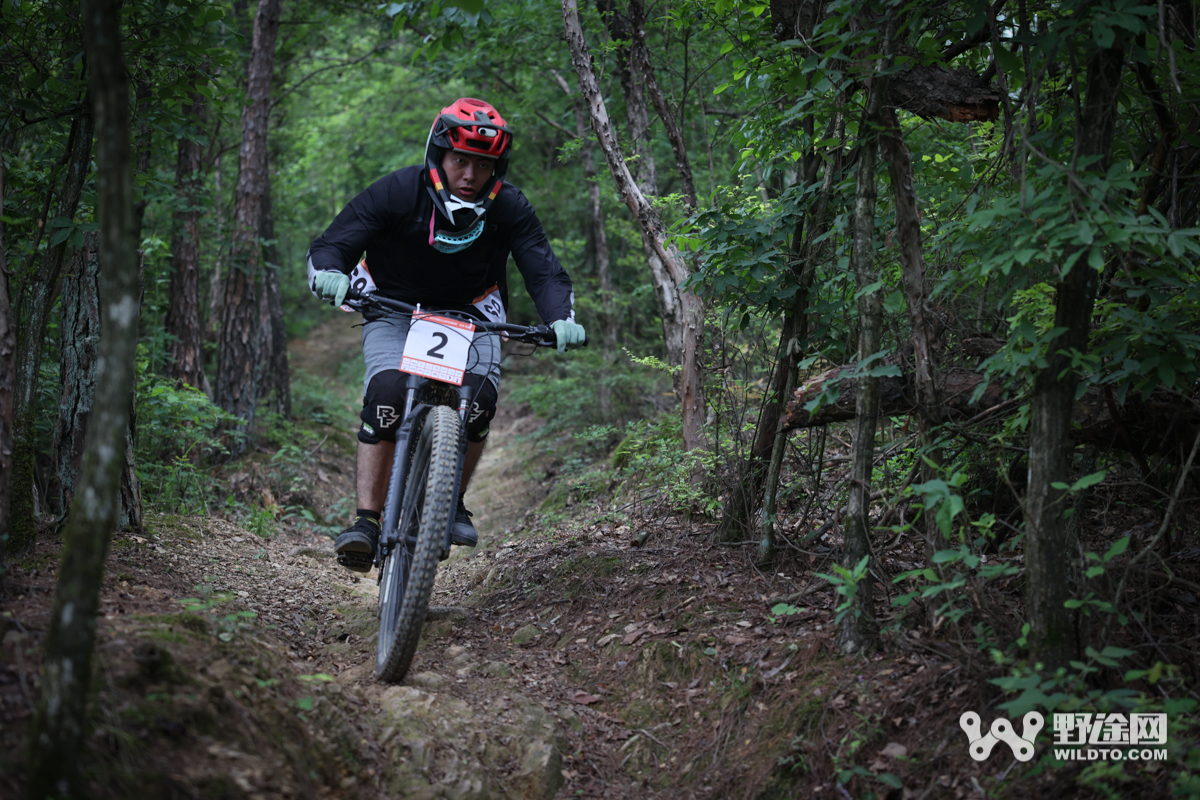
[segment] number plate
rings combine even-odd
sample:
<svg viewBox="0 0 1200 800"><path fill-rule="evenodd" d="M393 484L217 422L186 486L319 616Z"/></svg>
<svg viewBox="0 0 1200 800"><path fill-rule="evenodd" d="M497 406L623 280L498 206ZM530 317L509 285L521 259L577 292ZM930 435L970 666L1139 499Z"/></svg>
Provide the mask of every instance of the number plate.
<svg viewBox="0 0 1200 800"><path fill-rule="evenodd" d="M413 314L400 367L400 371L462 386L475 326L469 322L420 312Z"/></svg>

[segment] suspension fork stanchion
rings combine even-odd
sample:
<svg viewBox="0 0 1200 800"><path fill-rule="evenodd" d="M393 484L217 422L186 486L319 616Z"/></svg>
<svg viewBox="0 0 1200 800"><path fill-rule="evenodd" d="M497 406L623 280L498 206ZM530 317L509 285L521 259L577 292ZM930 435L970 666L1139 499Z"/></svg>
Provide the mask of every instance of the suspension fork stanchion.
<svg viewBox="0 0 1200 800"><path fill-rule="evenodd" d="M392 545L398 541L396 535L402 512L399 501L402 497L408 465L408 453L413 424L411 413L414 402L417 383L410 374L405 394L404 408L401 427L397 433L395 453L392 466L392 474L389 483L389 497L394 497L396 501L387 505L383 531ZM395 487L394 494L391 487Z"/></svg>

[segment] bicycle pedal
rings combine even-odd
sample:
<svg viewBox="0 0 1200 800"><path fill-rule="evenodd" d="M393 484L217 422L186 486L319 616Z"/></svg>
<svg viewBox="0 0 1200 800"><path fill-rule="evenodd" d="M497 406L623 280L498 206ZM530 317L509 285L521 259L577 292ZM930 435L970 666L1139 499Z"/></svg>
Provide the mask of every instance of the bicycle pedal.
<svg viewBox="0 0 1200 800"><path fill-rule="evenodd" d="M366 552L361 552L346 551L337 554L337 563L342 566L353 571L365 573L369 572L373 565L373 554Z"/></svg>

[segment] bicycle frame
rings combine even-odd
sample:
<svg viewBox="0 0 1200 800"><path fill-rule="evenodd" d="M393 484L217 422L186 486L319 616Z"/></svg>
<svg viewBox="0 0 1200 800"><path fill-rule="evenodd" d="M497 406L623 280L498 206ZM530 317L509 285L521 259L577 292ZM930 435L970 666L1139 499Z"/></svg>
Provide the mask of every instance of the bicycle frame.
<svg viewBox="0 0 1200 800"><path fill-rule="evenodd" d="M374 559L379 571L380 593L379 611L380 625L375 671L383 680L400 681L407 673L419 642L420 631L436 581L437 560L445 560L450 554L453 527L462 489L462 473L469 445L466 432L469 414L483 381L465 381L457 387L436 378L405 373L403 412L395 440L395 450L382 523L382 536ZM478 319L451 309L434 313L469 318L477 331L506 335L509 340L545 347L556 346L556 336L550 325L531 327ZM349 299L360 308L411 314L421 309L398 300L352 292ZM452 416L442 407L453 408L459 418L456 455L452 449ZM429 507L424 519L416 519L417 509ZM406 485L420 475L424 485ZM452 457L454 462L452 479L446 480ZM431 398L420 393L424 390L442 395ZM443 513L447 520L438 538Z"/></svg>

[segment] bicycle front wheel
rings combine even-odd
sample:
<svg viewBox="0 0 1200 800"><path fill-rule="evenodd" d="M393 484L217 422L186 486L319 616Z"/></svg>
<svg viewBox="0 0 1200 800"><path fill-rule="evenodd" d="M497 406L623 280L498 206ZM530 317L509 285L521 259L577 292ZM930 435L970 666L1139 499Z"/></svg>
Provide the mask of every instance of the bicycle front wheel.
<svg viewBox="0 0 1200 800"><path fill-rule="evenodd" d="M414 445L403 497L400 540L385 560L380 585L380 625L377 651L376 674L385 682L398 682L406 676L416 651L433 587L446 532L454 511L452 504L457 473L460 424L459 415L450 407L434 406L427 413Z"/></svg>

